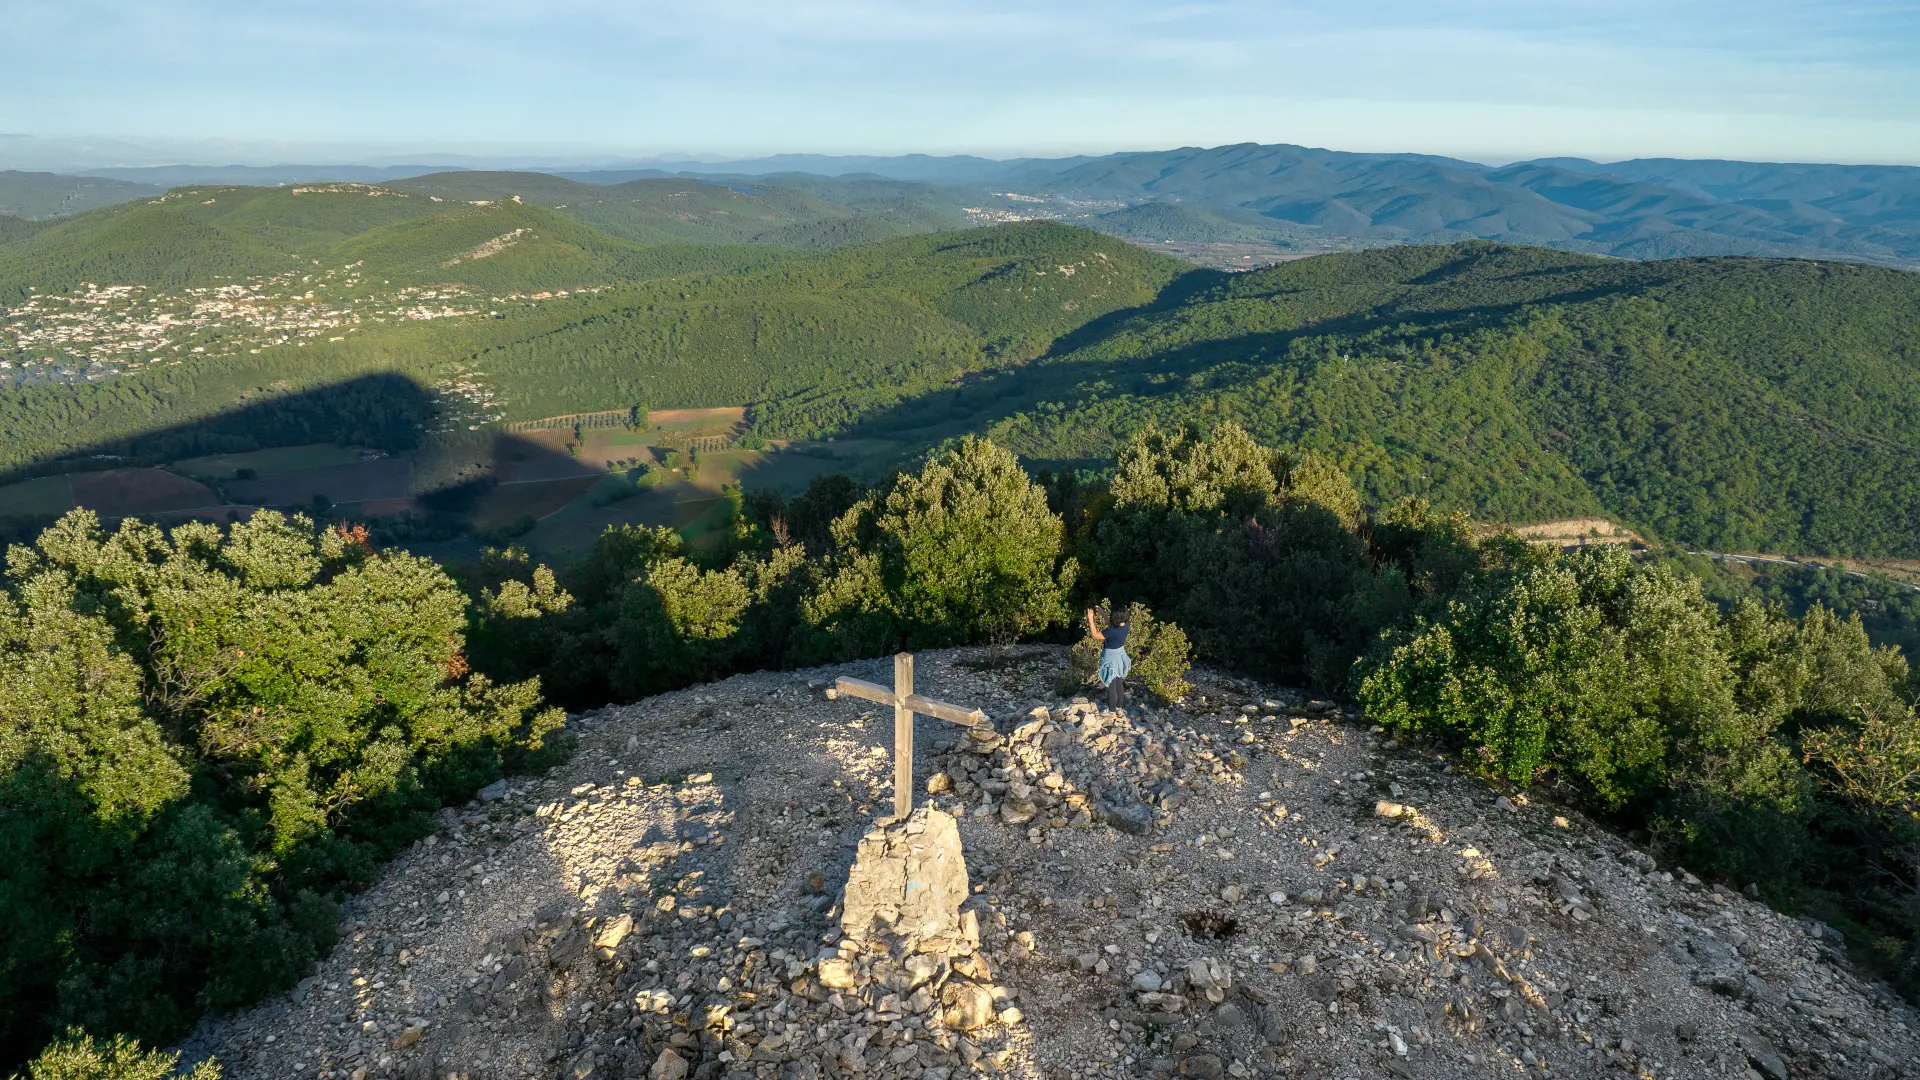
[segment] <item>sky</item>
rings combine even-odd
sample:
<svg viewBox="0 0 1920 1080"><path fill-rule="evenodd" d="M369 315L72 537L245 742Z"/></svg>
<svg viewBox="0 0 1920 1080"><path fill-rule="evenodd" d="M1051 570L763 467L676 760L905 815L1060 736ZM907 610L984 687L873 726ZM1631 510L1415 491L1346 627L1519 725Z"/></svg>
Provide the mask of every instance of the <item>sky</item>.
<svg viewBox="0 0 1920 1080"><path fill-rule="evenodd" d="M0 29L12 39L0 101L0 133L42 137L13 143L111 164L423 160L431 154L580 162L661 156L741 157L781 152L1049 156L1245 142L1288 142L1346 150L1438 153L1492 163L1559 154L1613 160L1641 155L1920 165L1920 1L1746 0L1392 0L1288 3L1239 0L675 0L0 0Z"/></svg>

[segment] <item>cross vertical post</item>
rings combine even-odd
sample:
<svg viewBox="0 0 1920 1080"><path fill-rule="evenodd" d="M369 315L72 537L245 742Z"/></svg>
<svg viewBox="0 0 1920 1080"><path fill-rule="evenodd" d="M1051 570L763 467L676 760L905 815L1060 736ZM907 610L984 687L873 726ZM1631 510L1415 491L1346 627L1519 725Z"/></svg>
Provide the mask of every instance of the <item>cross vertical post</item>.
<svg viewBox="0 0 1920 1080"><path fill-rule="evenodd" d="M894 656L894 812L897 819L904 820L911 814L913 800L914 712L908 700L914 693L914 659L912 653L902 652Z"/></svg>
<svg viewBox="0 0 1920 1080"><path fill-rule="evenodd" d="M830 701L843 695L890 706L894 709L895 790L894 809L896 818L903 820L911 814L913 806L913 762L914 740L913 719L916 714L923 714L970 728L991 728L990 718L982 711L928 698L914 692L914 656L904 652L894 656L894 686L888 687L864 680L841 676L824 692Z"/></svg>

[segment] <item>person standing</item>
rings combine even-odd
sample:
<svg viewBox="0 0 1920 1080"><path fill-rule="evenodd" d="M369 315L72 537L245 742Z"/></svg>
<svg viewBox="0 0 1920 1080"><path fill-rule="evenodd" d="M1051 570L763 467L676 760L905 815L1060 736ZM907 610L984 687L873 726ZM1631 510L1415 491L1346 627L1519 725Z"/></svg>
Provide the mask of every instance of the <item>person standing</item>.
<svg viewBox="0 0 1920 1080"><path fill-rule="evenodd" d="M1090 633L1103 641L1098 671L1098 679L1106 689L1108 707L1117 710L1124 707L1126 692L1125 681L1130 671L1130 658L1124 648L1129 634L1125 612L1116 614L1104 630L1098 626L1094 609L1087 609L1086 615Z"/></svg>

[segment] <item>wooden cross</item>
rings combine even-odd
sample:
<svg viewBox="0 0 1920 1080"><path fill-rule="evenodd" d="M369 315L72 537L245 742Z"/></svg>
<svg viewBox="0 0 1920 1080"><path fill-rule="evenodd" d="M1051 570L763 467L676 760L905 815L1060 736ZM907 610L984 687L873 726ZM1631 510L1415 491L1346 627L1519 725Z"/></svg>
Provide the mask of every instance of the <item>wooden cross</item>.
<svg viewBox="0 0 1920 1080"><path fill-rule="evenodd" d="M902 652L894 656L894 688L889 688L872 682L840 676L826 693L830 700L844 694L894 707L895 791L894 810L896 819L903 820L911 814L913 802L913 717L916 712L970 727L983 727L991 723L986 714L979 709L967 709L916 694L913 688L913 655Z"/></svg>

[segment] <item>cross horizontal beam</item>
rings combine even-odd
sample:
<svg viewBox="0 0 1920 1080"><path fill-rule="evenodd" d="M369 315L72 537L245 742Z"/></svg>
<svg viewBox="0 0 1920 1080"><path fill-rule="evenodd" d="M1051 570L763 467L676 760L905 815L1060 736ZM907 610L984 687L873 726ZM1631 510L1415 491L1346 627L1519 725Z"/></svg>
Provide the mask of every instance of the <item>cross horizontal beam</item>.
<svg viewBox="0 0 1920 1080"><path fill-rule="evenodd" d="M850 696L889 706L904 705L912 712L930 716L968 727L983 727L991 723L987 715L979 709L968 709L918 694L910 694L900 701L892 689L869 681L840 676L828 693L829 697Z"/></svg>
<svg viewBox="0 0 1920 1080"><path fill-rule="evenodd" d="M895 818L904 821L912 812L914 713L928 715L970 728L991 728L991 722L983 710L963 708L914 693L914 666L912 654L902 652L894 656L894 684L892 688L859 679L840 676L826 692L828 699L837 699L841 694L891 706L894 712Z"/></svg>

